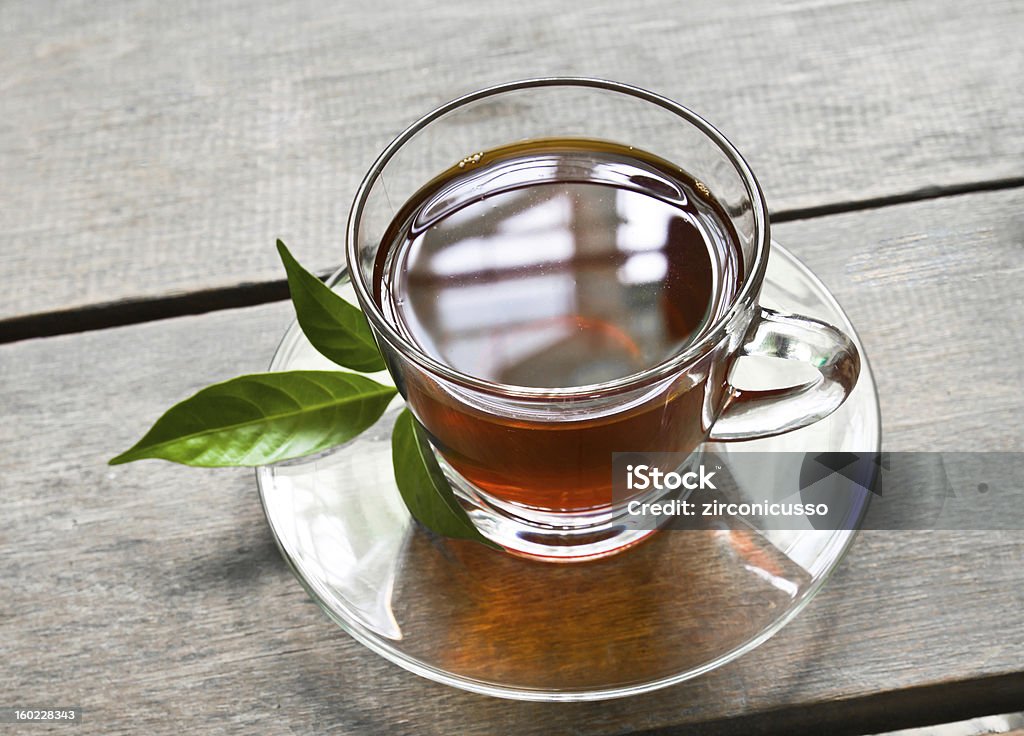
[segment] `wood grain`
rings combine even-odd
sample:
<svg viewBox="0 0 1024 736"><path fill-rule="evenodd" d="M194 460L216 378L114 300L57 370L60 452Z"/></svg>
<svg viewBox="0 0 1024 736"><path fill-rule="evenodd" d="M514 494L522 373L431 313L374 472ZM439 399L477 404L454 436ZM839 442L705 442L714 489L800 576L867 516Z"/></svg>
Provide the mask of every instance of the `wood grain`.
<svg viewBox="0 0 1024 736"><path fill-rule="evenodd" d="M1023 448L1021 410L1024 378L1024 213L1021 209L1022 189L998 193L970 195L789 223L772 231L826 282L859 330L880 387L884 445L892 451L1018 451Z"/></svg>
<svg viewBox="0 0 1024 736"><path fill-rule="evenodd" d="M562 0L343 3L105 1L83 4L22 0L4 3L0 25L0 171L0 318L281 279L272 241L282 236L303 262L321 271L341 263L343 225L355 187L377 152L399 129L444 100L478 87L514 78L558 74L603 76L645 86L684 102L716 123L748 157L776 211L1022 176L1024 130L1021 126L1024 6L1015 0L983 0L966 11L962 2L799 0L781 3L649 0L625 5L615 0L575 3Z"/></svg>
<svg viewBox="0 0 1024 736"><path fill-rule="evenodd" d="M684 725L697 733L863 732L1010 710L1024 703L1024 532L864 532L819 598L773 640L731 665L683 685L628 700L586 704L513 703L464 693L410 675L366 650L326 620L294 580L273 546L249 471L203 471L154 462L110 468L104 460L131 444L166 406L211 382L264 367L291 316L288 305L277 304L0 346L0 552L4 561L0 581L0 689L8 703L52 703L84 707L83 733L220 733L567 734L674 733ZM778 226L776 236L819 272L858 324L881 389L886 442L891 449L1022 449L1021 224L1017 193L964 196Z"/></svg>

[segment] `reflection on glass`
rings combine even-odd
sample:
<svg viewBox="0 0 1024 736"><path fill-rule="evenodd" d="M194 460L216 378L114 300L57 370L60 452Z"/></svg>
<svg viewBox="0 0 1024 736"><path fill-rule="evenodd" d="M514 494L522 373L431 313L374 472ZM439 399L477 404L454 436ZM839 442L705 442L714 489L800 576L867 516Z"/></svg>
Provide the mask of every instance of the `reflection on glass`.
<svg viewBox="0 0 1024 736"><path fill-rule="evenodd" d="M659 363L695 337L711 318L722 293L721 261L729 255L717 247L701 215L674 189L676 200L662 199L648 179L639 180L647 189L614 187L603 183L560 181L506 190L438 214L410 238L398 274L398 310L406 328L424 349L463 372L505 384L560 387L595 383L627 375ZM446 191L449 204L457 196Z"/></svg>

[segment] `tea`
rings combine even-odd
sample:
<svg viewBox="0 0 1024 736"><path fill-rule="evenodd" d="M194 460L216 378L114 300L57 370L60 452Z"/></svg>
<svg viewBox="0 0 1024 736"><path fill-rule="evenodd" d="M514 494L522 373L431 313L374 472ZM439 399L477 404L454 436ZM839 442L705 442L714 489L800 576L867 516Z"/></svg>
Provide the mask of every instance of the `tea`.
<svg viewBox="0 0 1024 736"><path fill-rule="evenodd" d="M602 141L545 138L474 154L438 176L409 200L394 218L374 266L374 297L386 318L418 349L457 371L498 384L553 390L539 402L558 402L558 390L589 386L623 378L663 363L703 335L730 308L742 278L742 260L731 222L705 185L665 161L639 150ZM609 414L575 410L533 417L528 400L515 413L493 411L482 398L411 371L406 377L405 396L451 467L493 499L545 511L578 511L606 506L611 498L611 454L635 448L688 452L703 440L725 396L727 366L709 358L698 381L694 372L657 384Z"/></svg>

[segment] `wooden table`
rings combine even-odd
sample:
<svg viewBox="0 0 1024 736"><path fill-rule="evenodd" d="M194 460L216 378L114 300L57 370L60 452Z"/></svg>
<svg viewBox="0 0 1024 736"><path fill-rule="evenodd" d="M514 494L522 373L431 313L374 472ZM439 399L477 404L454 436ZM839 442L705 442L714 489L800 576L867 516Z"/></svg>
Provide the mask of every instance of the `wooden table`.
<svg viewBox="0 0 1024 736"><path fill-rule="evenodd" d="M468 694L414 677L362 648L319 613L279 558L259 506L251 471L199 471L153 462L110 469L104 460L133 442L165 407L209 382L265 367L291 315L272 241L282 236L303 261L326 273L342 261L342 228L355 187L379 148L414 116L462 92L506 79L560 73L605 76L660 91L707 115L746 153L773 206L775 236L823 277L858 326L879 383L888 450L1024 450L1024 214L1024 5L1017 0L964 2L799 0L788 2L426 2L98 2L83 4L12 0L0 7L0 341L0 653L0 705L78 705L85 709L82 733L594 734L868 732L1024 707L1024 532L864 532L823 593L790 625L763 647L710 675L636 699L573 705L517 703Z"/></svg>

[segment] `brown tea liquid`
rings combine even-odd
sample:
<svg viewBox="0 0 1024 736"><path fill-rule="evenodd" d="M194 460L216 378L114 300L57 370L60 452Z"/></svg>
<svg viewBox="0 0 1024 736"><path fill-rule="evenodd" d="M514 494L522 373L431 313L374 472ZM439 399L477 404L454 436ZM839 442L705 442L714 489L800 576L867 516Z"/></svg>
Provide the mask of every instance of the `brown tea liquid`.
<svg viewBox="0 0 1024 736"><path fill-rule="evenodd" d="M587 386L625 377L662 363L702 335L731 305L741 278L741 260L733 227L705 186L660 159L628 147L598 141L547 139L525 142L469 157L424 186L399 212L386 236L374 273L375 298L390 322L422 351L458 371L496 383L522 387L561 388ZM534 508L561 511L600 507L611 499L611 453L639 449L673 451L693 449L707 431L704 404L721 398L707 395L709 377L720 391L725 381L709 375L695 385L691 377L619 412L532 418L529 411L503 416L421 374L406 376L407 397L449 463L467 479L499 499Z"/></svg>

